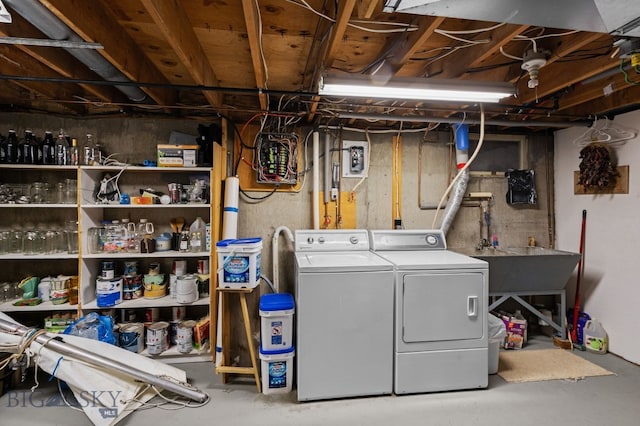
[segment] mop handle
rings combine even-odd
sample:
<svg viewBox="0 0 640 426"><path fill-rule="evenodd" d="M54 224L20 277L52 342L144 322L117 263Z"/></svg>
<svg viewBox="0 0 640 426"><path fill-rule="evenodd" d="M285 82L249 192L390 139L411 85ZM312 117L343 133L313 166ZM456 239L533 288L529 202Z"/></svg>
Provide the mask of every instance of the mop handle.
<svg viewBox="0 0 640 426"><path fill-rule="evenodd" d="M573 317L571 335L573 341L577 343L577 328L579 312L579 294L581 278L583 270L583 257L585 241L585 232L587 211L583 209L582 214L582 219L580 241L579 251L580 257L578 264L578 268L576 286L576 291L575 296Z"/></svg>

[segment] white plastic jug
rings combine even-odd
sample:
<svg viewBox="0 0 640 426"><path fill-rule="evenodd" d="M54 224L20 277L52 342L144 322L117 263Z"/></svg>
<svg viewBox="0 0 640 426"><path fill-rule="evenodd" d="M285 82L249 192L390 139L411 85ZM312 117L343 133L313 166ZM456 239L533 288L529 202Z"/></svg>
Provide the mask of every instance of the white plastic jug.
<svg viewBox="0 0 640 426"><path fill-rule="evenodd" d="M601 323L596 319L591 319L586 322L583 331L583 340L587 350L596 353L603 354L607 352L608 346L608 336Z"/></svg>

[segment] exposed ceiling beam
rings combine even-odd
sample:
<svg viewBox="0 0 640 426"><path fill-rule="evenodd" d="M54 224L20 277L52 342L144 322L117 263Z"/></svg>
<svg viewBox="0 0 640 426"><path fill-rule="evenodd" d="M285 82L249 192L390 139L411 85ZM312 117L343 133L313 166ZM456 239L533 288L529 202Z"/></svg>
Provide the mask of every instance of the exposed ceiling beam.
<svg viewBox="0 0 640 426"><path fill-rule="evenodd" d="M142 51L131 38L126 31L118 30L122 27L105 8L100 2L91 2L80 0L39 0L46 7L83 39L88 41L101 43L105 48L97 51L126 76L133 81L152 81L160 83L168 83L167 79L147 58ZM163 106L175 104L177 97L175 90L154 88L140 88L158 104Z"/></svg>
<svg viewBox="0 0 640 426"><path fill-rule="evenodd" d="M364 19L368 19L372 17L378 5L381 4L381 0L357 0L357 14L358 18Z"/></svg>
<svg viewBox="0 0 640 426"><path fill-rule="evenodd" d="M36 61L20 50L11 49L7 46L0 46L0 73L7 75L28 75L36 77L49 77L53 76L53 71L42 64ZM70 97L84 95L77 85L66 84L52 85L45 82L32 81L30 82L19 82L13 81L13 83L28 90L35 92L44 98L50 100L66 99ZM76 114L82 114L87 112L83 105L64 105L67 110Z"/></svg>
<svg viewBox="0 0 640 426"><path fill-rule="evenodd" d="M624 74L620 70L612 69L613 74L603 77L591 82L577 84L571 91L560 98L558 104L558 110L564 110L593 100L603 96L609 96L613 93L622 90L627 89L631 86L625 80Z"/></svg>
<svg viewBox="0 0 640 426"><path fill-rule="evenodd" d="M250 51L257 88L267 88L267 78L263 61L264 57L262 51L263 48L261 40L261 26L259 10L255 0L242 0L242 5L249 44ZM260 93L259 98L261 109L267 111L269 108L267 95L264 93Z"/></svg>
<svg viewBox="0 0 640 426"><path fill-rule="evenodd" d="M167 41L190 72L196 83L207 86L219 86L219 81L205 54L203 49L183 8L178 0L141 0L141 2L156 24ZM222 94L205 91L204 95L212 107L222 107Z"/></svg>
<svg viewBox="0 0 640 426"><path fill-rule="evenodd" d="M331 68L338 54L341 42L346 32L348 24L356 4L356 0L343 0L338 3L338 8L335 21L329 41L327 51L323 63L323 67L326 71Z"/></svg>
<svg viewBox="0 0 640 426"><path fill-rule="evenodd" d="M391 72L394 76L412 56L421 49L425 42L432 36L434 32L442 23L447 18L441 17L425 17L419 16L416 21L418 30L400 34L399 38L390 40L382 51L384 52L389 49L385 56L391 66Z"/></svg>
<svg viewBox="0 0 640 426"><path fill-rule="evenodd" d="M615 92L609 96L596 99L578 106L573 110L575 113L585 115L593 115L605 112L618 110L633 106L640 108L640 85L636 85L634 86L628 86L626 90L622 90Z"/></svg>
<svg viewBox="0 0 640 426"><path fill-rule="evenodd" d="M56 72L65 77L73 79L88 80L96 79L97 75L88 69L67 52L63 50L38 47L22 46L15 46L19 49L36 60L44 64ZM13 17L13 21L11 25L0 25L0 35L7 37L19 36L26 37L41 38L45 36L17 13ZM111 88L85 84L80 84L81 87L89 93L97 97L99 100L107 102L116 101L124 101L124 96L118 91Z"/></svg>
<svg viewBox="0 0 640 426"><path fill-rule="evenodd" d="M482 66L490 58L499 52L500 48L511 42L514 37L521 34L529 28L529 26L523 25L504 25L493 32L490 37L492 42L476 46L471 54L464 48L449 56L447 64L445 68L443 77L450 78L461 77L467 79L473 74L467 73L468 69Z"/></svg>

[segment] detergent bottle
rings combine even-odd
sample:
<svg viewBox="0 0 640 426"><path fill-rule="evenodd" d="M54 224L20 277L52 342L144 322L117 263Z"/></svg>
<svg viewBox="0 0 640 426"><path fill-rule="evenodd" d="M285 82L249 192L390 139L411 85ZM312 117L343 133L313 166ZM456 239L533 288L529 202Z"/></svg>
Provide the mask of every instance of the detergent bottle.
<svg viewBox="0 0 640 426"><path fill-rule="evenodd" d="M587 321L583 330L584 343L587 350L595 353L604 354L607 352L608 346L608 336L601 323L596 319L592 319Z"/></svg>

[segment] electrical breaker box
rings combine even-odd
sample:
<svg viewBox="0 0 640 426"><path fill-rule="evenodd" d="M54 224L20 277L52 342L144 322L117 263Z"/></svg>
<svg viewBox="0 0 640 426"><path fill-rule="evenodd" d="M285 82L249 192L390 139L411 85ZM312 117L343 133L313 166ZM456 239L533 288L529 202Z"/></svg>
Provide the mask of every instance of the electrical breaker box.
<svg viewBox="0 0 640 426"><path fill-rule="evenodd" d="M342 176L346 178L359 178L367 176L369 159L369 145L367 141L345 141L342 142L342 151L343 159Z"/></svg>
<svg viewBox="0 0 640 426"><path fill-rule="evenodd" d="M256 182L264 184L281 184L296 185L298 181L298 136L294 133L262 133L258 135L256 143Z"/></svg>

